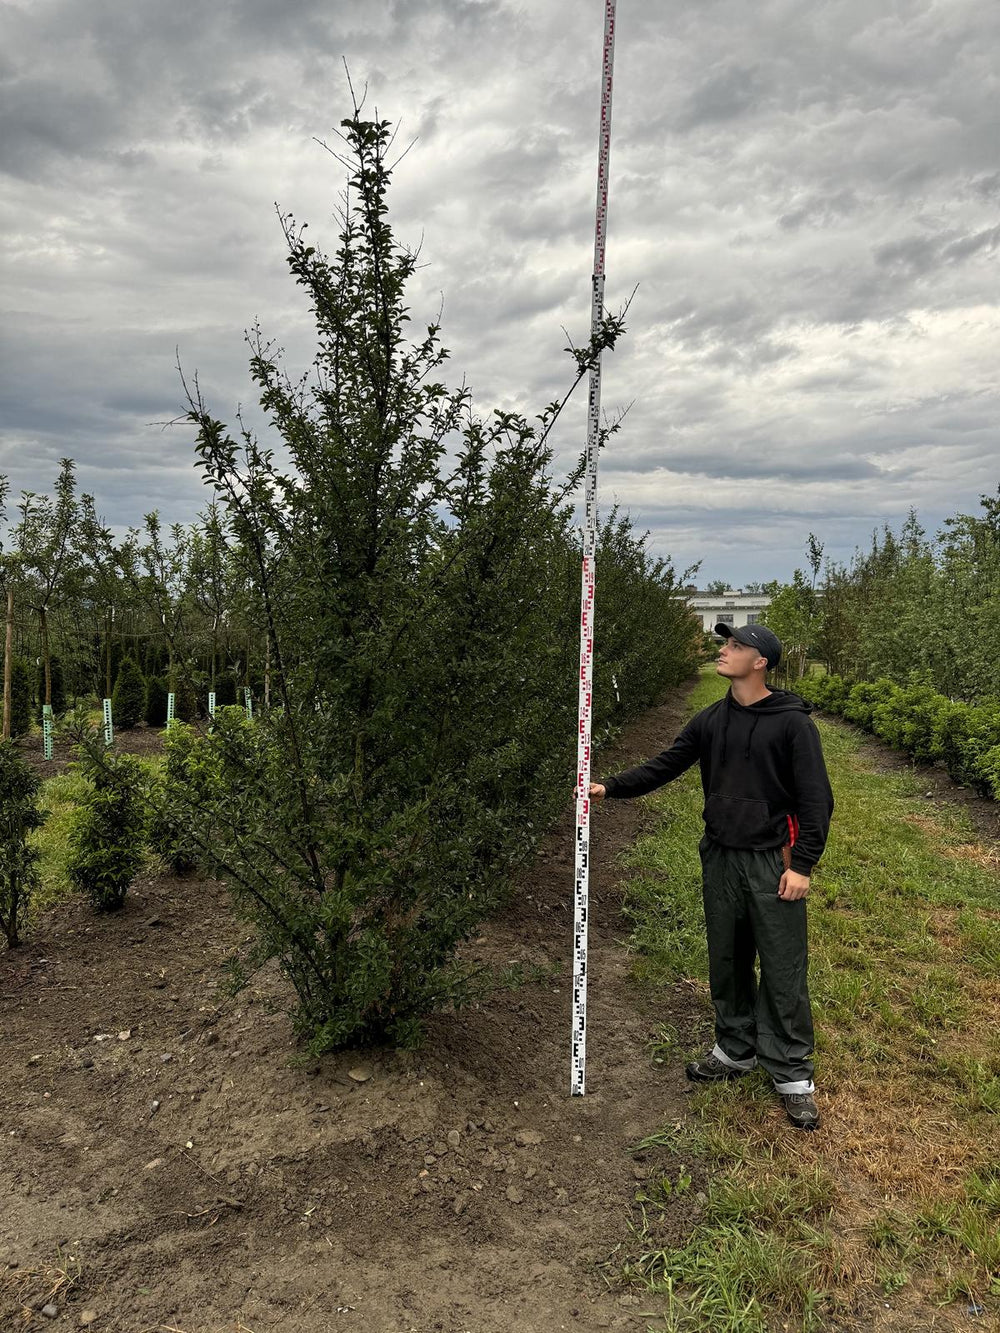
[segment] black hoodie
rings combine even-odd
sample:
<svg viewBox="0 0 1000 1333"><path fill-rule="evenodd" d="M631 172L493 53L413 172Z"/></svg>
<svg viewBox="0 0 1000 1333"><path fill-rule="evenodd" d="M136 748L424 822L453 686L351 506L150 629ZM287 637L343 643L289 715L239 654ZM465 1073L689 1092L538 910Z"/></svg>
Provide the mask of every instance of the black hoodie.
<svg viewBox="0 0 1000 1333"><path fill-rule="evenodd" d="M695 715L667 751L604 782L608 798L639 797L676 778L699 760L705 797L704 818L708 837L723 845L748 849L768 849L792 842L791 867L808 876L824 850L834 804L817 729L808 715L812 707L790 691L772 690L765 698L750 706L739 705L729 691L723 699Z"/></svg>

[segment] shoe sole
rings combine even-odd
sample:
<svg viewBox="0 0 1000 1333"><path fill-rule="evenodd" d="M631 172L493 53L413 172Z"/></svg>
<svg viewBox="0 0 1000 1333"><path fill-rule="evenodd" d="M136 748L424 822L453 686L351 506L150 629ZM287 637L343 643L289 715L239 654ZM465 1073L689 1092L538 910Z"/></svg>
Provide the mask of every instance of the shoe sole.
<svg viewBox="0 0 1000 1333"><path fill-rule="evenodd" d="M695 1066L690 1065L685 1068L686 1077L691 1081L710 1083L731 1081L743 1077L751 1071L737 1070L717 1075L706 1075L697 1071Z"/></svg>

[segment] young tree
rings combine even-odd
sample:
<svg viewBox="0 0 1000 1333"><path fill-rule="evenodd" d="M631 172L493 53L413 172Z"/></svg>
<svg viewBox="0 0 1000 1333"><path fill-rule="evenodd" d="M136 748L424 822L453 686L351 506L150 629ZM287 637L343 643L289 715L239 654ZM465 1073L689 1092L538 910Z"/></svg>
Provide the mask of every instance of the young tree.
<svg viewBox="0 0 1000 1333"><path fill-rule="evenodd" d="M38 616L40 636L43 680L43 704L53 706L53 691L50 634L50 610L61 598L70 594L68 588L79 567L78 553L74 541L79 513L73 460L63 459L52 497L24 491L19 508L21 520L13 535L17 547L23 599Z"/></svg>

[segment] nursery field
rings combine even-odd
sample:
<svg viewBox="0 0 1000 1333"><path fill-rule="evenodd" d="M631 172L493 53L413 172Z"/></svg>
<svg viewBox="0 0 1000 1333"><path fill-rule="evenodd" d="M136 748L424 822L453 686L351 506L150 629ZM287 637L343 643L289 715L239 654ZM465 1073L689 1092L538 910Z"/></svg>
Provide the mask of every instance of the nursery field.
<svg viewBox="0 0 1000 1333"><path fill-rule="evenodd" d="M655 1155L627 1152L651 1127L683 1114L682 1088L650 1059L649 1042L662 1016L662 998L635 991L622 936L614 863L650 816L623 804L594 830L596 907L592 939L593 999L588 1096L570 1103L568 1046L573 823L570 810L521 880L511 908L468 946L471 955L502 964L514 959L546 969L546 979L467 1011L432 1018L424 1047L415 1053L351 1052L298 1064L281 981L268 971L234 1002L219 994L228 961L245 937L219 884L193 878L147 878L132 888L123 913L101 917L74 900L51 909L20 950L0 956L0 1016L6 1045L0 1091L5 1208L0 1216L0 1325L48 1328L38 1309L50 1296L62 1322L77 1325L85 1311L99 1330L380 1330L641 1329L647 1302L617 1280L615 1249L627 1230L636 1184L654 1168ZM634 726L609 762L627 762L678 727L677 705L666 705Z"/></svg>
<svg viewBox="0 0 1000 1333"><path fill-rule="evenodd" d="M939 1330L996 1327L1000 1185L995 1166L1000 1100L996 806L958 791L939 770L916 770L845 724L821 722L838 804L828 856L812 890L813 988L818 1028L821 1129L811 1136L793 1131L762 1080L691 1094L681 1065L710 1035L695 867L700 806L695 774L641 803L607 802L594 820L588 1096L567 1097L573 817L568 809L519 878L510 905L464 947L468 955L498 965L519 961L535 979L471 1008L432 1016L418 1051L356 1050L305 1060L290 1027L287 986L269 966L235 999L224 990L227 966L249 943L221 885L207 879L145 875L130 891L124 912L100 916L72 897L52 904L18 950L0 955L0 1017L6 1053L0 1078L0 1161L6 1206L0 1218L0 1325L28 1329L65 1325L125 1333L356 1329L374 1333L539 1333L551 1330ZM604 774L664 747L689 711L722 688L712 675L635 722L599 764Z"/></svg>

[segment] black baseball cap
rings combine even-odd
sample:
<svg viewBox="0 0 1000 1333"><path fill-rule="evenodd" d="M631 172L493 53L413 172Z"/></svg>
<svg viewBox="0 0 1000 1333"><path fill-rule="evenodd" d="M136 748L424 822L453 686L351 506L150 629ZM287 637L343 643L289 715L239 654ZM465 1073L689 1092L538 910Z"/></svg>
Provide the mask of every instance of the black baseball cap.
<svg viewBox="0 0 1000 1333"><path fill-rule="evenodd" d="M715 627L715 634L725 639L732 638L742 644L756 648L766 660L768 671L777 666L781 658L782 648L781 642L771 629L762 625L748 625L734 627L724 622L718 622Z"/></svg>

